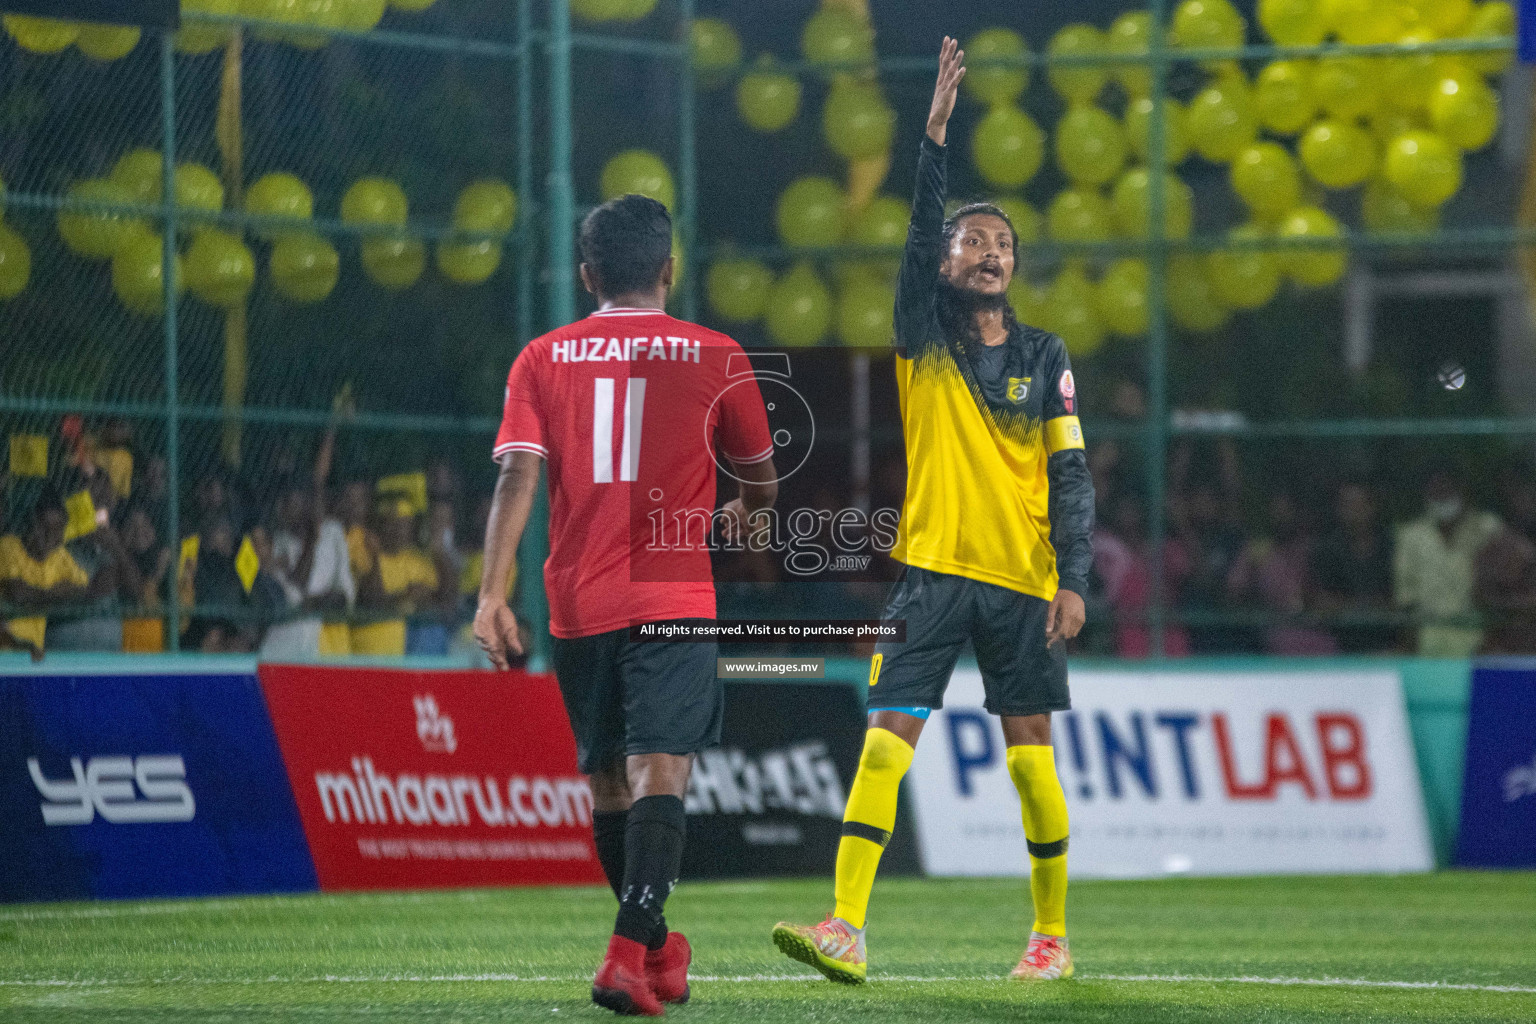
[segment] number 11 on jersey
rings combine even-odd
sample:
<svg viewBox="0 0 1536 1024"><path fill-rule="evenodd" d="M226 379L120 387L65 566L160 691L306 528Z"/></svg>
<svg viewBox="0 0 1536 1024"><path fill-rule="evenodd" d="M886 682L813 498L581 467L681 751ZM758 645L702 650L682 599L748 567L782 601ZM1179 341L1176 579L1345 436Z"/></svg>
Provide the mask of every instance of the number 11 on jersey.
<svg viewBox="0 0 1536 1024"><path fill-rule="evenodd" d="M616 411L615 378L594 378L593 469L595 483L614 483L613 420ZM627 382L623 408L623 431L619 458L621 482L634 482L638 476L646 380L642 378L629 378Z"/></svg>

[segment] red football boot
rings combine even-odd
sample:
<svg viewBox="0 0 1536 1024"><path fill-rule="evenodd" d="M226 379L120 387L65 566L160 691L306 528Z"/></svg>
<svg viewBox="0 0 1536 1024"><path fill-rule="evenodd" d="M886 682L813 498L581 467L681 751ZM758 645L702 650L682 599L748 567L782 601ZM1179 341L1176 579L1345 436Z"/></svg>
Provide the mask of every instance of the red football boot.
<svg viewBox="0 0 1536 1024"><path fill-rule="evenodd" d="M668 932L664 946L656 950L647 950L645 958L645 972L653 993L663 1003L683 1004L689 1000L688 970L691 963L691 947L685 936L678 932Z"/></svg>
<svg viewBox="0 0 1536 1024"><path fill-rule="evenodd" d="M620 1015L661 1016L664 1012L663 1005L652 991L647 975L645 960L647 951L644 944L615 935L611 938L605 958L594 979L592 990L593 1002Z"/></svg>

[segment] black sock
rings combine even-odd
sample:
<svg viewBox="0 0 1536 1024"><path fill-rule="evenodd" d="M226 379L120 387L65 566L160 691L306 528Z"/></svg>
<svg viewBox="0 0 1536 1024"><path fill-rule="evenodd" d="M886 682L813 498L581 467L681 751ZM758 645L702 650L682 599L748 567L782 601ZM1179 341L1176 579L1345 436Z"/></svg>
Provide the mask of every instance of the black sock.
<svg viewBox="0 0 1536 1024"><path fill-rule="evenodd" d="M597 811L593 813L592 824L598 859L605 875L616 897L620 896L625 868L625 834L628 818L628 811Z"/></svg>
<svg viewBox="0 0 1536 1024"><path fill-rule="evenodd" d="M685 814L682 799L672 796L652 796L636 800L629 811L625 840L625 874L614 934L646 944L651 949L661 948L667 934L663 912L666 899L675 885L680 871L685 829Z"/></svg>

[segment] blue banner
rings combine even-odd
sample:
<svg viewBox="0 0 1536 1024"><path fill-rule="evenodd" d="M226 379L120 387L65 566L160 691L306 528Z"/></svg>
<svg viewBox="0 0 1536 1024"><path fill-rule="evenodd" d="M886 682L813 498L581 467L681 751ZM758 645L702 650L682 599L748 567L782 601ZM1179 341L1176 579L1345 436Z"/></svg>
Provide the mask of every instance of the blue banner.
<svg viewBox="0 0 1536 1024"><path fill-rule="evenodd" d="M259 685L252 674L209 675L81 675L0 677L0 884L0 900L53 900L307 891L318 889L316 876Z"/></svg>
<svg viewBox="0 0 1536 1024"><path fill-rule="evenodd" d="M1461 821L1456 860L1459 867L1536 868L1536 662L1524 667L1477 667L1473 673L1467 738Z"/></svg>
<svg viewBox="0 0 1536 1024"><path fill-rule="evenodd" d="M1536 62L1536 0L1519 0L1516 5L1517 39L1518 58L1523 62Z"/></svg>

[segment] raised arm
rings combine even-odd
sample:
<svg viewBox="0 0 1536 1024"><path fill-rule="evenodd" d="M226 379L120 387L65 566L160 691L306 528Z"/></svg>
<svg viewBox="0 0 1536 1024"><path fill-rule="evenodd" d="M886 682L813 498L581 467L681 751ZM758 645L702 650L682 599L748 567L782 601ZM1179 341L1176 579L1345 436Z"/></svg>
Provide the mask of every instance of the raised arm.
<svg viewBox="0 0 1536 1024"><path fill-rule="evenodd" d="M946 151L947 125L955 105L959 83L964 76L963 53L954 39L945 37L940 57L940 67L924 139L921 146L910 226L897 286L895 337L897 349L909 355L914 346L924 341L930 329L938 271L943 258L942 232L946 194Z"/></svg>

